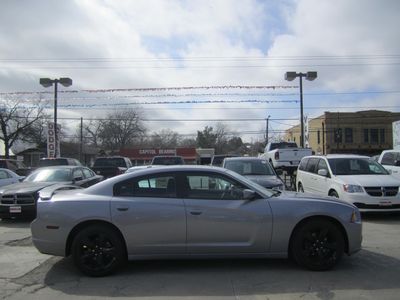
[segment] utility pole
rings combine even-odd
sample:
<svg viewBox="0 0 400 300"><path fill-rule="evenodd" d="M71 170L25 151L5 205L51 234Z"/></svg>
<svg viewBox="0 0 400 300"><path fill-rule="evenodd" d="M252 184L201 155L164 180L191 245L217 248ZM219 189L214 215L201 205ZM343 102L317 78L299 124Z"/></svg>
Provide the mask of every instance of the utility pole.
<svg viewBox="0 0 400 300"><path fill-rule="evenodd" d="M81 163L82 163L83 159L83 117L81 117L80 128L80 146L79 155Z"/></svg>

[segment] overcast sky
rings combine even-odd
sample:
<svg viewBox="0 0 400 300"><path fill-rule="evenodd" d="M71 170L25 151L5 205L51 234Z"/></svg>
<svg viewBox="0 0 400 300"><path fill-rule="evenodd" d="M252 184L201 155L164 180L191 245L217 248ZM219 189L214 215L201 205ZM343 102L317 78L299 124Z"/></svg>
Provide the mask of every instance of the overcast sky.
<svg viewBox="0 0 400 300"><path fill-rule="evenodd" d="M186 120L179 122L144 122L151 131L169 128L184 134L194 133L208 125L214 126L215 122L189 122L194 119L254 119L255 121L226 121L225 125L241 134L245 140L263 138L262 134L249 133L264 131L265 121L260 120L270 115L272 130L284 130L299 116L298 80L288 82L283 79L286 71L318 71L318 79L304 82L305 113L314 118L326 111L354 111L368 109L400 111L399 91L400 41L398 36L400 0L285 0L281 1L233 0L188 1L168 0L137 0L133 1L93 0L59 1L44 0L28 1L3 0L0 13L0 98L25 97L28 102L40 96L36 93L16 96L9 93L18 91L39 92L52 91L39 86L39 77L69 77L73 79L73 87L59 89L82 91L77 93L63 93L59 95L59 117L101 117L114 109L136 108L139 101L144 119ZM178 89L182 87L207 87L211 86L264 86L260 88ZM63 120L64 126L76 126L79 122L72 120ZM161 88L178 87L173 90L136 90L142 88ZM41 96L51 101L53 95L49 93ZM190 101L203 103L174 104ZM81 92L88 89L96 92ZM155 101L163 104L148 104Z"/></svg>

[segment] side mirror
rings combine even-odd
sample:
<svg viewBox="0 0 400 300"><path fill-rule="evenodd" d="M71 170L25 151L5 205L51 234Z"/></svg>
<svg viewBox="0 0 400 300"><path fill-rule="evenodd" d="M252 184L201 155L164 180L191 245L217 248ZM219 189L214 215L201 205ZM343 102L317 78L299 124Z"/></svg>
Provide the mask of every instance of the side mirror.
<svg viewBox="0 0 400 300"><path fill-rule="evenodd" d="M256 194L253 190L248 189L244 189L243 192L243 199L246 200L253 200L255 198Z"/></svg>
<svg viewBox="0 0 400 300"><path fill-rule="evenodd" d="M328 171L325 169L321 169L319 170L318 171L318 175L326 177L328 176Z"/></svg>

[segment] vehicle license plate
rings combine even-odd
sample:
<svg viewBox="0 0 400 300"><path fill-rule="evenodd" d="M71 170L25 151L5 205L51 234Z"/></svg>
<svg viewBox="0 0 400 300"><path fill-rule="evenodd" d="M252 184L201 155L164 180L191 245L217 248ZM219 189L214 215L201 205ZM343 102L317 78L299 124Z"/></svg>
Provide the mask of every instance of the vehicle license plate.
<svg viewBox="0 0 400 300"><path fill-rule="evenodd" d="M11 213L21 213L21 206L13 206L9 207L10 214Z"/></svg>
<svg viewBox="0 0 400 300"><path fill-rule="evenodd" d="M380 201L379 204L381 206L392 206L392 205L391 201Z"/></svg>

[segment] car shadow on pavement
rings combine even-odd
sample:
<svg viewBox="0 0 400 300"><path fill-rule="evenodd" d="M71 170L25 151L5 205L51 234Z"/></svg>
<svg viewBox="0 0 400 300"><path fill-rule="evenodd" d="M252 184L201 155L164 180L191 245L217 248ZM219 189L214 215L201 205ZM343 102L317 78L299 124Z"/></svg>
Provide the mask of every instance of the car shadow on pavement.
<svg viewBox="0 0 400 300"><path fill-rule="evenodd" d="M362 216L362 221L364 222L380 224L400 224L400 212L389 212L385 213L363 213Z"/></svg>
<svg viewBox="0 0 400 300"><path fill-rule="evenodd" d="M20 218L16 219L1 219L0 222L0 227L9 228L28 228L33 220L32 218Z"/></svg>
<svg viewBox="0 0 400 300"><path fill-rule="evenodd" d="M42 270L35 270L36 274L28 274L19 279L25 284L40 284L51 289L70 295L77 295L109 297L121 296L130 297L173 297L206 296L220 297L225 296L240 296L291 293L316 293L319 298L332 298L335 294L335 290L383 290L400 288L400 282L397 277L400 269L400 260L391 257L366 250L362 250L352 257L344 257L340 264L333 270L324 272L314 272L302 269L288 260L278 259L206 260L142 261L130 262L121 270L111 276L100 278L85 277L74 268L71 258L52 258Z"/></svg>

